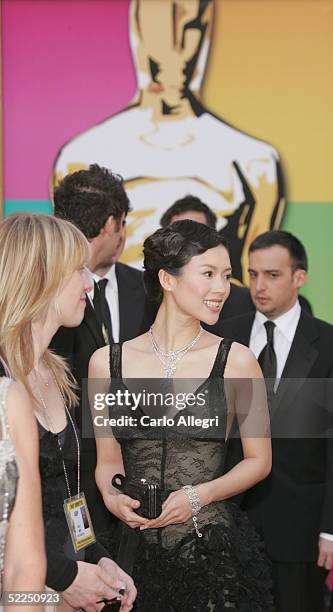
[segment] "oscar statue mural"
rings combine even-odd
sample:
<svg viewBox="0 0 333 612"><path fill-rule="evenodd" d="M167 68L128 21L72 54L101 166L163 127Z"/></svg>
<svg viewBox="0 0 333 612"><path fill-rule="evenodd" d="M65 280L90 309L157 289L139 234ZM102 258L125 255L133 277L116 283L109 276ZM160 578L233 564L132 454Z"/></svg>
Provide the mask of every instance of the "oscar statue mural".
<svg viewBox="0 0 333 612"><path fill-rule="evenodd" d="M53 179L55 183L66 174L95 162L123 175L133 209L128 221L126 248L122 260L133 265L140 265L142 244L145 237L157 228L162 214L174 201L188 194L195 195L214 209L219 221L218 229L222 230L230 242L234 278L241 283L247 283L247 252L249 244L258 234L266 230L279 227L284 209L283 181L278 153L271 145L239 130L212 113L204 105L201 98L214 21L214 0L162 0L132 0L130 11L130 39L137 76L137 94L132 103L121 112L108 118L79 135L62 147L55 162Z"/></svg>

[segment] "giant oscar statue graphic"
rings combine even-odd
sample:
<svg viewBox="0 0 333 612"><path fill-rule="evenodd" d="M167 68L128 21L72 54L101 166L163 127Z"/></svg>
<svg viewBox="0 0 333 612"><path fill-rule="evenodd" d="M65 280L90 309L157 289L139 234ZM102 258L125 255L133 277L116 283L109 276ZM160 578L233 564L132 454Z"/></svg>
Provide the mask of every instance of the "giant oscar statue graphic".
<svg viewBox="0 0 333 612"><path fill-rule="evenodd" d="M130 37L137 76L138 89L135 100L120 113L109 118L76 137L62 148L56 160L54 177L55 181L67 173L85 167L94 162L120 173L124 178L133 209L129 217L127 242L123 260L134 265L140 262L143 239L156 228L163 211L177 199L189 194L197 196L215 210L219 220L219 229L223 229L230 243L235 278L242 282L247 281L247 247L258 233L279 226L284 208L281 174L278 155L272 146L246 134L227 124L204 107L200 97L210 44L214 14L214 0L132 0L130 11Z"/></svg>

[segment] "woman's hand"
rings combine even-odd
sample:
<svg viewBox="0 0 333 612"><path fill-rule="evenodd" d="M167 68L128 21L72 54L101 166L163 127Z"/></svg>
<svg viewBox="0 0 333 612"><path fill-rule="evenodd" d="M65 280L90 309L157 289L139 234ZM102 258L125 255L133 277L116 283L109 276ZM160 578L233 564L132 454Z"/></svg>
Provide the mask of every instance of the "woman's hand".
<svg viewBox="0 0 333 612"><path fill-rule="evenodd" d="M137 595L137 591L131 577L127 574L112 560L108 558L103 558L99 560L98 565L103 569L103 580L112 588L117 590L116 594L119 598L119 589L122 588L125 592L120 598L122 604L120 608L121 612L129 612L132 608Z"/></svg>
<svg viewBox="0 0 333 612"><path fill-rule="evenodd" d="M192 516L192 510L186 493L181 489L171 493L163 504L161 515L155 519L147 521L144 525L140 525L140 531L149 528L158 528L173 524L186 523Z"/></svg>
<svg viewBox="0 0 333 612"><path fill-rule="evenodd" d="M104 502L109 511L130 527L135 528L145 525L149 520L143 517L142 517L134 511L140 507L140 502L126 495L119 493L115 494L109 494L104 497Z"/></svg>
<svg viewBox="0 0 333 612"><path fill-rule="evenodd" d="M75 579L71 584L63 593L64 601L73 609L83 609L87 612L101 612L104 606L100 604L102 599L111 600L116 597L121 600L121 612L130 612L137 594L137 592L132 579L112 560L104 557L96 564L79 561L77 563L78 572ZM120 595L120 588L124 589L124 594Z"/></svg>

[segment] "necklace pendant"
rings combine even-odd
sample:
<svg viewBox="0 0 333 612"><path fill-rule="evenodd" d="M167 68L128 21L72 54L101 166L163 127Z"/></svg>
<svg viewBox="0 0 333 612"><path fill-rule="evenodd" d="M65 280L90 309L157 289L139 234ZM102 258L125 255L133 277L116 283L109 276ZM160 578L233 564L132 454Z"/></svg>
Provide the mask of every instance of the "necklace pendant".
<svg viewBox="0 0 333 612"><path fill-rule="evenodd" d="M152 332L152 328L150 326L149 335L153 350L155 354L162 363L165 377L171 378L175 374L178 363L197 342L200 338L204 330L200 325L198 334L192 340L189 344L182 348L176 351L162 351L157 344Z"/></svg>
<svg viewBox="0 0 333 612"><path fill-rule="evenodd" d="M176 365L171 363L164 366L165 376L168 377L172 377L176 370Z"/></svg>

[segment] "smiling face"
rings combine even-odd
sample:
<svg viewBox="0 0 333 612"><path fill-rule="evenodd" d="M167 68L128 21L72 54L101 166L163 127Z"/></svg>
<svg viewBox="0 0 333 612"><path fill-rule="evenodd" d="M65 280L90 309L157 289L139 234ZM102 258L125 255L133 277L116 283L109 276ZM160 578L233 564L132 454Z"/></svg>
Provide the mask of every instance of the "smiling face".
<svg viewBox="0 0 333 612"><path fill-rule="evenodd" d="M183 267L179 276L174 276L168 275L168 285L167 290L172 292L173 299L178 309L190 316L204 322L209 325L213 325L218 319L224 303L229 296L230 290L231 265L227 250L224 246L220 245L210 249L200 255L193 256L189 262Z"/></svg>
<svg viewBox="0 0 333 612"><path fill-rule="evenodd" d="M269 319L274 319L280 316L289 310L296 302L298 295L298 290L304 283L306 279L306 271L301 269L294 269L288 249L279 245L274 246L253 251L249 256L249 266L250 290L252 299L258 311L262 313Z"/></svg>
<svg viewBox="0 0 333 612"><path fill-rule="evenodd" d="M91 276L86 267L82 267L73 272L71 277L54 300L53 308L57 316L59 325L67 327L75 327L79 325L83 319L86 303L86 295L92 288Z"/></svg>

